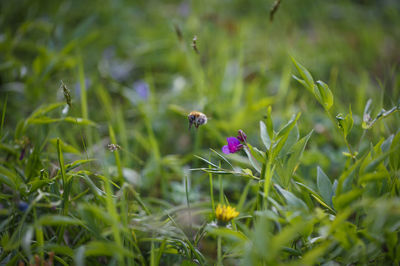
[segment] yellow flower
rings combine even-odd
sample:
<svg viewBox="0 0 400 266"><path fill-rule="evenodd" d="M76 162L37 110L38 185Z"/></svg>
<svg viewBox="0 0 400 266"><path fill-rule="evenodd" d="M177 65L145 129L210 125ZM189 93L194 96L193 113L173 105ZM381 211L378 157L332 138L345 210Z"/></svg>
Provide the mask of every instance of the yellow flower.
<svg viewBox="0 0 400 266"><path fill-rule="evenodd" d="M229 206L224 205L222 206L219 204L216 209L215 213L217 220L221 222L226 223L230 221L234 218L236 218L239 214L240 213L235 210L236 209Z"/></svg>

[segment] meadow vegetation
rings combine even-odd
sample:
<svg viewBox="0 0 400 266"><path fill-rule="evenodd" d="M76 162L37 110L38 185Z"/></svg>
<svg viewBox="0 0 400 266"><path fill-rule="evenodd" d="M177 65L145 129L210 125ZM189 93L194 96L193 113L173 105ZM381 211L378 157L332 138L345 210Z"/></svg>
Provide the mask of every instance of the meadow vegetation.
<svg viewBox="0 0 400 266"><path fill-rule="evenodd" d="M77 1L22 0L0 1L0 265L398 265L400 261L400 2L393 0L324 1L316 0L146 1ZM194 110L207 114L209 123L188 129L188 113Z"/></svg>

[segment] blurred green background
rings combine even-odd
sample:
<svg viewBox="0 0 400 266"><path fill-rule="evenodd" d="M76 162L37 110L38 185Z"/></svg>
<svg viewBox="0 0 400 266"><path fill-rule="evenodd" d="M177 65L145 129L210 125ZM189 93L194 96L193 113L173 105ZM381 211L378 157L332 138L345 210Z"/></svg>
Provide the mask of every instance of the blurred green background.
<svg viewBox="0 0 400 266"><path fill-rule="evenodd" d="M2 1L0 23L1 97L8 95L6 127L11 134L19 120L28 115L41 104L63 100L60 84L61 79L72 92L73 106L71 113L82 118L81 86L84 79L87 92L87 109L82 114L100 126L90 131L89 144L97 144L108 135L107 123L111 122L115 129L119 143L126 150L134 154L152 169L154 162L167 155L176 155L187 159L176 163L182 165L192 160L192 153L198 154L210 147L219 150L228 136L235 135L238 129L243 129L255 144L261 143L257 136L259 120L263 118L267 106L272 105L277 126L297 111L303 112L300 134L304 135L317 124L320 132L316 137L330 153L340 148L330 141L331 125L320 116L320 108L313 97L291 78L292 67L290 55L307 67L314 76L328 83L336 98L335 106L339 112L346 112L350 103L357 123L360 124L365 103L370 98L374 99L374 109L393 106L399 97L398 65L400 58L399 42L400 38L399 1L302 1L282 1L271 23L268 15L275 1L6 1ZM186 114L192 110L204 111L210 118L209 124L195 132L187 130ZM54 137L62 131L66 141L82 148L81 138L76 128L62 125L51 133ZM123 166L145 171L136 161L125 155ZM193 36L197 36L198 55L191 47ZM319 158L320 164L329 167L332 158ZM138 88L146 92L141 98ZM308 158L311 164L318 158ZM178 157L169 157L176 162Z"/></svg>
<svg viewBox="0 0 400 266"><path fill-rule="evenodd" d="M355 126L348 139L355 150L361 151L381 137L385 138L399 130L397 113L367 132L360 141L364 107L369 99L373 100L372 109L375 116L382 108L389 109L398 104L400 97L400 2L395 0L363 1L282 0L271 22L269 13L275 2L271 0L167 1L47 1L0 1L0 93L2 108L7 104L2 140L1 160L5 162L12 156L18 158L25 147L38 157L27 176L40 176L42 167L53 171L57 158L55 137L63 140L66 162L89 158L99 159L87 167L95 173L106 173L118 180L117 176L122 175L125 181L134 185L148 203L158 210L186 203L184 180L187 176L190 181L190 201L199 202L209 201L208 175L189 169L205 165L193 156L211 157L210 148L220 151L228 136L235 136L240 128L245 131L251 144L260 148L259 121L265 118L267 107L271 105L275 128L280 128L296 112L303 113L297 125L301 137L315 130L302 159L299 175L310 182L315 179L317 164L333 179L338 177L347 159L342 153L346 148L341 138L314 97L291 77L296 73L291 56L310 70L314 77L327 83L335 97L334 113L347 113L351 105ZM66 122L48 123L40 120L30 124L25 121L37 107L50 103L64 102L61 80L71 92L72 108L54 111L49 116L55 118L70 116L86 119L81 125ZM229 177L223 179L226 194L233 202L237 202L245 182ZM187 114L193 110L203 111L209 118L209 123L196 130L188 130ZM230 155L230 160L245 168L252 166L244 156ZM107 150L108 143L118 143L122 149L119 159ZM192 47L195 35L198 54ZM17 167L25 167L21 161Z"/></svg>

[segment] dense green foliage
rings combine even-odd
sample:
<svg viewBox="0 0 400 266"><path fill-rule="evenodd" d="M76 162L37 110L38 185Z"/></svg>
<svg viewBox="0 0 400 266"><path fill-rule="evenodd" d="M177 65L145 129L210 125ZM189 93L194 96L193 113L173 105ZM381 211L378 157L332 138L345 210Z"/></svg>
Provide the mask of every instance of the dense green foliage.
<svg viewBox="0 0 400 266"><path fill-rule="evenodd" d="M400 3L395 0L373 1L330 1L314 0L276 1L153 1L80 1L19 0L0 2L0 102L1 106L0 151L0 265L39 265L43 263L62 265L280 265L319 265L360 264L387 265L400 263L400 118ZM193 110L204 112L210 118L207 124L188 130L187 114ZM221 150L228 137L237 136L239 128L248 135L237 142L233 154L224 154ZM222 220L223 207L215 214L218 204L235 207L239 215L233 210Z"/></svg>

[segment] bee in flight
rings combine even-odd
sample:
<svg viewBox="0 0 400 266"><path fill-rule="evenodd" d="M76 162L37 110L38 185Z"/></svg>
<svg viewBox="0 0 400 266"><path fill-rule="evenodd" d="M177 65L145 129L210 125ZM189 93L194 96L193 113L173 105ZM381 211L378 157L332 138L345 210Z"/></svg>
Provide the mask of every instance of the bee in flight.
<svg viewBox="0 0 400 266"><path fill-rule="evenodd" d="M189 125L189 130L193 124L197 128L201 125L203 125L207 123L207 116L204 114L200 112L196 111L193 111L189 113L188 117Z"/></svg>

